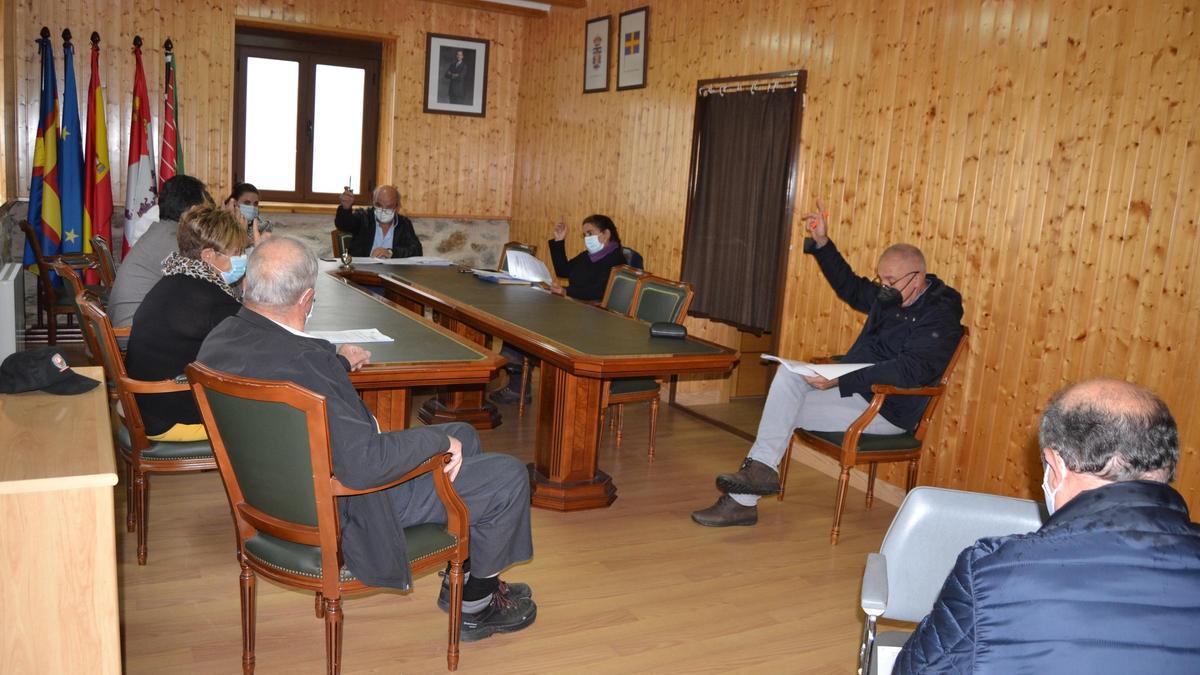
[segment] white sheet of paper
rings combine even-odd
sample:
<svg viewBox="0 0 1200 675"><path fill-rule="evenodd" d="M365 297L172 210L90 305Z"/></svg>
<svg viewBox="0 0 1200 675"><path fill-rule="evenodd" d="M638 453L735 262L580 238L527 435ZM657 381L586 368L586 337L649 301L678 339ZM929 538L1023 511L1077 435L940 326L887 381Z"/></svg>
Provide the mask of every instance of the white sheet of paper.
<svg viewBox="0 0 1200 675"><path fill-rule="evenodd" d="M834 380L842 376L875 365L870 363L850 363L816 364L802 361L786 359L772 355L764 355L760 358L764 360L777 362L790 371L805 376L819 375L829 380Z"/></svg>
<svg viewBox="0 0 1200 675"><path fill-rule="evenodd" d="M539 259L523 251L509 250L507 254L507 268L510 275L519 279L533 282L552 283L553 279L546 265Z"/></svg>
<svg viewBox="0 0 1200 675"><path fill-rule="evenodd" d="M334 344L394 342L394 339L373 328L366 329L355 329L336 331L308 331L309 335L326 340Z"/></svg>
<svg viewBox="0 0 1200 675"><path fill-rule="evenodd" d="M415 256L404 258L389 258L357 257L353 258L353 264L373 264L396 265L439 266L449 266L454 264L452 261L442 258L426 256Z"/></svg>

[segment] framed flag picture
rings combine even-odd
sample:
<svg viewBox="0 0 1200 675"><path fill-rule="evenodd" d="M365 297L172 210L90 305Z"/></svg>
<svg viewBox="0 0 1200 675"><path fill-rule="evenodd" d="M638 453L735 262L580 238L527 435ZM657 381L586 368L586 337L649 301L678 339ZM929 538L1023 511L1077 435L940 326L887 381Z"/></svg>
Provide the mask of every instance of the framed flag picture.
<svg viewBox="0 0 1200 675"><path fill-rule="evenodd" d="M429 33L427 39L424 112L482 117L486 115L487 73L489 41L477 39Z"/></svg>
<svg viewBox="0 0 1200 675"><path fill-rule="evenodd" d="M584 59L584 80L583 93L591 93L609 90L609 72L611 60L610 44L611 24L611 16L606 16L593 19L587 22L585 32Z"/></svg>
<svg viewBox="0 0 1200 675"><path fill-rule="evenodd" d="M618 51L617 90L623 90L645 87L647 66L648 28L649 6L620 13L619 18L617 47Z"/></svg>

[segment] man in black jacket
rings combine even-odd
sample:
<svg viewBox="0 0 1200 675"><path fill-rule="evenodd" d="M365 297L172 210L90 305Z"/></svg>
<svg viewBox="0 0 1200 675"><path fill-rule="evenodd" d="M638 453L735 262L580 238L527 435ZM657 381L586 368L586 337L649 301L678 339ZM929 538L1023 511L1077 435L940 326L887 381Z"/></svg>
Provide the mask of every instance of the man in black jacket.
<svg viewBox="0 0 1200 675"><path fill-rule="evenodd" d="M397 188L391 185L381 185L373 191L373 207L353 209L354 194L348 186L340 196L338 208L335 215L335 228L352 236L348 249L354 257L403 258L423 255L423 249L410 220L397 212L400 207L400 194Z"/></svg>
<svg viewBox="0 0 1200 675"><path fill-rule="evenodd" d="M841 300L867 316L864 326L842 362L874 364L831 381L819 376L800 376L780 366L772 382L755 441L739 471L717 476L717 485L724 493L713 506L691 514L697 524L715 527L756 524L758 497L779 492L778 467L795 428L832 432L844 431L868 406L872 397L871 384L886 384L910 389L936 383L949 363L962 334L960 322L963 312L960 294L926 270L924 255L913 245L897 244L885 249L876 267L878 282L856 275L827 236L825 214L817 213L805 217L813 237L805 241L805 252L815 257L825 278ZM927 401L926 397L888 397L879 413L864 430L871 434L900 434L916 429Z"/></svg>
<svg viewBox="0 0 1200 675"><path fill-rule="evenodd" d="M247 377L292 381L326 398L334 473L348 487L363 489L393 480L436 454L450 452L456 457L446 470L470 512L470 567L463 593L463 640L478 640L497 632L513 632L532 624L537 610L527 584L503 584L498 575L506 567L532 557L527 469L516 459L504 454L483 453L478 435L470 425L457 423L380 433L376 421L354 389L347 373L369 363L369 352L347 344L336 350L330 342L303 333L306 318L315 303L316 257L301 241L278 235L255 247L246 268L244 308L217 326L204 342L196 360L216 369ZM427 475L381 491L338 499L345 564L358 578L371 585L407 589L412 583L406 556L404 528L424 523L446 523L446 514ZM439 606L448 609L448 587L444 584Z"/></svg>
<svg viewBox="0 0 1200 675"><path fill-rule="evenodd" d="M1200 526L1191 521L1184 498L1170 486L1180 454L1177 427L1166 405L1150 391L1125 381L1098 379L1071 386L1052 398L1040 423L1040 451L1044 472L1042 486L1051 518L1035 533L982 539L961 553L932 609L910 637L895 662L893 673L1200 673L1200 642L1195 629L1200 620Z"/></svg>

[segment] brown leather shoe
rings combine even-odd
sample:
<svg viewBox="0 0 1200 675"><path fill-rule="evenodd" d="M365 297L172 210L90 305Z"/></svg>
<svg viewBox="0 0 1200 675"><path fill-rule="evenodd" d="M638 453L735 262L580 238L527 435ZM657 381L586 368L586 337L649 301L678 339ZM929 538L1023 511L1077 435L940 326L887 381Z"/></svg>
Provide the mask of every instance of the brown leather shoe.
<svg viewBox="0 0 1200 675"><path fill-rule="evenodd" d="M692 519L700 525L712 527L741 526L749 526L757 523L757 506L742 506L728 495L722 495L713 506L706 509L696 511L691 514Z"/></svg>
<svg viewBox="0 0 1200 675"><path fill-rule="evenodd" d="M780 492L779 476L777 471L765 464L747 457L738 472L717 475L716 484L719 489L728 494L774 495Z"/></svg>

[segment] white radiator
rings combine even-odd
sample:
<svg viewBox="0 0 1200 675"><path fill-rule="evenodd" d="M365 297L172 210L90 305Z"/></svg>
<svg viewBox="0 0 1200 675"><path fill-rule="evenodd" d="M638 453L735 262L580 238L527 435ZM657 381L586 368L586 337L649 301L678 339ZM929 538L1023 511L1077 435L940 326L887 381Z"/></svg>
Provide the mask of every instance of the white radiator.
<svg viewBox="0 0 1200 675"><path fill-rule="evenodd" d="M0 360L17 351L24 329L24 275L20 263L9 263L0 264Z"/></svg>

